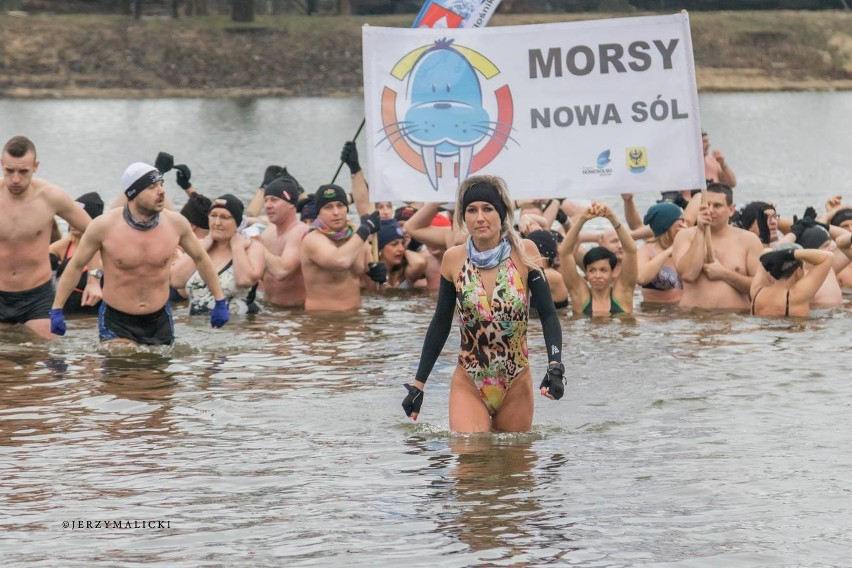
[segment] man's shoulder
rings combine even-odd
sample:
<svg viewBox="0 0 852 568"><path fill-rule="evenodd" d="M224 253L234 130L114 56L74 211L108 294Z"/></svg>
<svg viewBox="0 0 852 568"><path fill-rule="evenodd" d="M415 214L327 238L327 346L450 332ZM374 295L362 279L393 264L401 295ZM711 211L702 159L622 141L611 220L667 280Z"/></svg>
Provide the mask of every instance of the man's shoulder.
<svg viewBox="0 0 852 568"><path fill-rule="evenodd" d="M762 246L760 239L754 232L730 225L729 227L730 233L737 241L745 245L752 246Z"/></svg>
<svg viewBox="0 0 852 568"><path fill-rule="evenodd" d="M310 228L306 223L298 222L287 229L286 228L285 234L288 238L297 237L301 240L304 236L310 232Z"/></svg>
<svg viewBox="0 0 852 568"><path fill-rule="evenodd" d="M160 212L161 222L165 221L177 229L181 229L192 230L188 220L181 214L175 211L169 209L165 209Z"/></svg>

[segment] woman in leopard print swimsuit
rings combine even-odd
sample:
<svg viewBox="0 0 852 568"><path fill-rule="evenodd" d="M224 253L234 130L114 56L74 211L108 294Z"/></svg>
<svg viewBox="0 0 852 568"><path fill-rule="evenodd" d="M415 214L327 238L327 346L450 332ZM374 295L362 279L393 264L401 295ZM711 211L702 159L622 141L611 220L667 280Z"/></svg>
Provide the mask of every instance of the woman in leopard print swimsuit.
<svg viewBox="0 0 852 568"><path fill-rule="evenodd" d="M406 413L416 420L422 401L424 384L449 334L453 313L458 309L461 338L458 362L451 380L449 407L450 429L457 432L528 431L532 426L533 410L533 384L528 360L527 329L530 300L537 309L542 322L550 365L540 388L541 395L558 400L563 392L561 353L561 330L546 279L536 263L538 251L534 243L522 239L512 227L514 221L512 206L504 181L494 176L474 176L464 181L459 188L455 213L457 222L466 227L469 237L466 244L453 247L444 254L441 271L442 276L436 311L425 340L419 368L413 384L407 385L408 395L403 403Z"/></svg>

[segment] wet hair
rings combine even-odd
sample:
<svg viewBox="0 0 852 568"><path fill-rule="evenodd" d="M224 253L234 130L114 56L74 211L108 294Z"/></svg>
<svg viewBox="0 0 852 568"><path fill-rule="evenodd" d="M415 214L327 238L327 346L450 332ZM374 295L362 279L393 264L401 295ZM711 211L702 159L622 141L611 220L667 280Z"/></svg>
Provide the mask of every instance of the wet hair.
<svg viewBox="0 0 852 568"><path fill-rule="evenodd" d="M733 205L733 191L731 187L723 183L715 182L710 182L707 186L707 191L716 193L720 193L725 195L727 205Z"/></svg>
<svg viewBox="0 0 852 568"><path fill-rule="evenodd" d="M508 190L505 181L500 177L488 175L476 175L467 178L460 185L457 192L455 211L455 221L461 227L465 227L465 197L468 191L475 187L477 192L487 188L494 190L502 203L505 213L501 218L501 229L500 234L508 239L513 248L517 250L523 263L529 268L535 270L541 270L535 260L527 254L521 240L521 236L514 228L514 210L513 203L508 194Z"/></svg>
<svg viewBox="0 0 852 568"><path fill-rule="evenodd" d="M9 139L4 146L3 153L6 154L6 153L15 158L21 158L31 151L35 157L36 151L35 146L31 140L24 136L15 136Z"/></svg>
<svg viewBox="0 0 852 568"><path fill-rule="evenodd" d="M596 246L589 250L583 257L583 265L584 269L593 263L602 260L608 260L611 269L614 269L617 263L617 256L613 252L606 248L601 246Z"/></svg>

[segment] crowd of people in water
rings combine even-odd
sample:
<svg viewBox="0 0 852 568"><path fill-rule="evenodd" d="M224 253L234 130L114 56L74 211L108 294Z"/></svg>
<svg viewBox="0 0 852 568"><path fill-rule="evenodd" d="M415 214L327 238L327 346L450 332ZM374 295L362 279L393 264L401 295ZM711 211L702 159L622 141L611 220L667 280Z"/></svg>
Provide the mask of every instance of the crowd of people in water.
<svg viewBox="0 0 852 568"><path fill-rule="evenodd" d="M622 194L623 218L603 202L582 203L565 198L513 201L503 179L486 175L471 176L460 185L454 204L372 202L355 142L345 142L340 155L350 172L350 190L332 183L307 192L285 166L269 165L248 203L231 194L211 196L193 186L191 169L163 151L152 164L137 162L129 165L120 179L122 194L109 205L95 191L73 198L58 185L35 176L39 165L34 143L22 135L9 139L3 147L0 189L0 255L4 268L0 277L0 324L23 324L47 340L66 333L65 314L90 314L97 317L100 341L120 340L162 346L174 342L173 305L187 304L190 316L205 315L214 327L224 326L233 314L258 314L266 304L321 313L350 313L361 308L362 294L387 289L421 289L437 293L436 310L425 341L420 366L403 405L409 417L418 418L425 382L457 316L463 333L450 402L451 429L464 431L528 429L532 419L532 385L527 358L526 327L530 311L541 318L549 356L548 372L541 384L541 395L557 400L563 394L559 310L569 311L576 317L608 317L634 313L636 302L705 310L743 311L759 316L804 317L813 308L842 308L844 290L852 289L852 205L833 195L817 208L804 203L801 216L781 217L771 199L735 206L736 176L724 157L703 132L706 188L663 193L643 214L630 194ZM166 194L163 176L171 171L187 198L178 210ZM66 220L69 232L60 235L56 217ZM603 224L607 230L588 230L588 226ZM528 386L509 390L517 382Z"/></svg>

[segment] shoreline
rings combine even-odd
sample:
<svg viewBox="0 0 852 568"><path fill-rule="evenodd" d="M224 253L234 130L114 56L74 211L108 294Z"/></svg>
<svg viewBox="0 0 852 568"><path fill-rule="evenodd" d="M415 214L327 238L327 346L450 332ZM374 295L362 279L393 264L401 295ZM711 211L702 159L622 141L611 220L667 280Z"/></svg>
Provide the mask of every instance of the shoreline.
<svg viewBox="0 0 852 568"><path fill-rule="evenodd" d="M412 15L366 16L261 16L250 24L237 24L222 16L171 19L158 17L139 20L114 15L0 17L0 97L8 99L90 99L223 98L228 99L322 97L363 97L361 30L365 24L392 27L409 27ZM698 93L724 92L851 91L852 83L852 11L819 11L690 12L690 26ZM489 27L645 16L651 13L496 14Z"/></svg>
<svg viewBox="0 0 852 568"><path fill-rule="evenodd" d="M246 99L269 98L357 98L364 96L362 89L355 93L338 91L325 92L313 95L294 93L291 89L279 88L253 88L245 87L223 88L165 88L161 89L117 88L87 88L71 87L63 89L45 89L22 87L9 89L0 89L0 98L12 100L81 100L88 99L117 100L176 99ZM725 77L723 81L706 80L698 90L699 94L709 93L840 92L852 91L852 80L835 80L781 81L739 73L733 73Z"/></svg>

